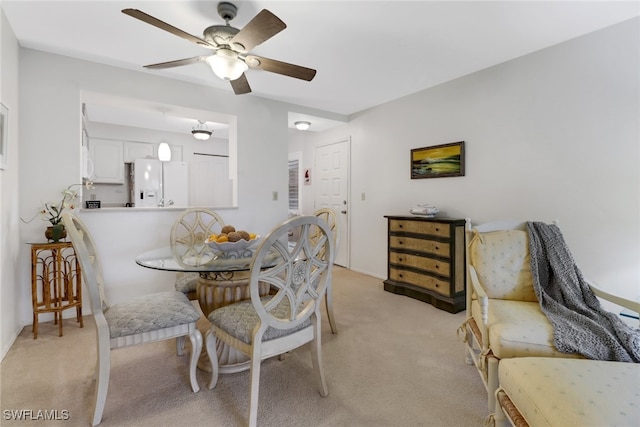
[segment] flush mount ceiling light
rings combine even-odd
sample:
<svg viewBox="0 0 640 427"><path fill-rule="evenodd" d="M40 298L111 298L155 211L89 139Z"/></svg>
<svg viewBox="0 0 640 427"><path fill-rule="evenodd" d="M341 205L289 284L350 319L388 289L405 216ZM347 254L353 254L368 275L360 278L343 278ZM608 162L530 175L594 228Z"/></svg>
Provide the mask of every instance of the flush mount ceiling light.
<svg viewBox="0 0 640 427"><path fill-rule="evenodd" d="M193 136L197 139L202 141L207 140L211 137L212 133L212 131L208 130L207 126L206 126L205 122L199 121L198 120L198 124L192 131Z"/></svg>
<svg viewBox="0 0 640 427"><path fill-rule="evenodd" d="M297 129L300 130L306 130L310 128L311 123L307 121L296 121L294 124Z"/></svg>

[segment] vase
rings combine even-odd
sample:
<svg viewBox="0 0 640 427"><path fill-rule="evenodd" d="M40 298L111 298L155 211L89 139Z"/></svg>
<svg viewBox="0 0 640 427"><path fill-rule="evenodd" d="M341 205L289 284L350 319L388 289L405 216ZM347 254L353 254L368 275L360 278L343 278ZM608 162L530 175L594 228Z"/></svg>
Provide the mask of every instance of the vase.
<svg viewBox="0 0 640 427"><path fill-rule="evenodd" d="M45 236L49 242L58 242L62 239L66 238L67 234L66 230L63 224L55 224L57 225L49 226L45 231Z"/></svg>

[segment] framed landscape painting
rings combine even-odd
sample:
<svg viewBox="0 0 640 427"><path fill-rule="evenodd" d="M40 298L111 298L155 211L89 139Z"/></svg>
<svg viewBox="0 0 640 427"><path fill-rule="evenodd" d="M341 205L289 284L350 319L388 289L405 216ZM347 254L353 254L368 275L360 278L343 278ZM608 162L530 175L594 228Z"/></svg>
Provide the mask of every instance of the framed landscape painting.
<svg viewBox="0 0 640 427"><path fill-rule="evenodd" d="M427 147L411 149L411 179L464 176L465 174L464 163L465 159L464 154L464 141Z"/></svg>

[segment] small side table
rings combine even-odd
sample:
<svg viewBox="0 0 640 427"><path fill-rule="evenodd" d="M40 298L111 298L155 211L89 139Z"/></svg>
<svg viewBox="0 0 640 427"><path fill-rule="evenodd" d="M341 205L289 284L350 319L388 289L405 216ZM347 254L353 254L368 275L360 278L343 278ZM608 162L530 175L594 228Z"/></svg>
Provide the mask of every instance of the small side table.
<svg viewBox="0 0 640 427"><path fill-rule="evenodd" d="M76 320L83 328L82 308L81 269L71 242L57 242L55 243L31 243L32 279L33 329L34 339L37 339L38 331L38 314L43 313L54 313L54 324L59 324L59 336L63 336L62 311L76 307Z"/></svg>

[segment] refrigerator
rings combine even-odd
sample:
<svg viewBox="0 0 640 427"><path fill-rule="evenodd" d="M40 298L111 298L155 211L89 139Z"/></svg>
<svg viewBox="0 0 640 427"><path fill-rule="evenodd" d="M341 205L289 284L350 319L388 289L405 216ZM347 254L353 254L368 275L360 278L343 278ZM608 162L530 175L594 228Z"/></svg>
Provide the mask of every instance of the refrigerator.
<svg viewBox="0 0 640 427"><path fill-rule="evenodd" d="M165 206L188 207L188 163L180 161L161 161L154 159L137 159L134 161L132 174L133 178L133 190L132 201L135 207L152 207Z"/></svg>

